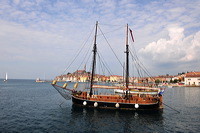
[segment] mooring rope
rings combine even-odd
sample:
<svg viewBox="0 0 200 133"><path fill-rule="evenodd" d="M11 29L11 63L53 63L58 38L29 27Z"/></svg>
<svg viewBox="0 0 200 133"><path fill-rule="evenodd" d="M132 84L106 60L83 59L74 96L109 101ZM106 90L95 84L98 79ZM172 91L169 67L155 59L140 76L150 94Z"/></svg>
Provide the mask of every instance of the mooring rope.
<svg viewBox="0 0 200 133"><path fill-rule="evenodd" d="M62 107L62 103L63 105L64 101L59 105L60 107L61 109Z"/></svg>
<svg viewBox="0 0 200 133"><path fill-rule="evenodd" d="M163 102L164 105L177 112L178 113L179 113L181 112L177 110L164 103Z"/></svg>

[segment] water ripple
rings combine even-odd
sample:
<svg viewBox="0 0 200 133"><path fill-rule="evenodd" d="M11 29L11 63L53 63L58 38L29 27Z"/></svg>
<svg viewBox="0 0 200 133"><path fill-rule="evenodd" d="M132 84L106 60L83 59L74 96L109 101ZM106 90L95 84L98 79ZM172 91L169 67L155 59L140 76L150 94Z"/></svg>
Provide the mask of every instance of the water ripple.
<svg viewBox="0 0 200 133"><path fill-rule="evenodd" d="M164 103L180 111L180 114L165 106L164 111L153 111L149 112L139 111L131 111L109 110L97 109L83 108L73 105L71 101L67 101L60 96L50 85L49 83L43 83L39 84L29 80L14 80L6 83L0 83L0 132L17 132L21 133L32 132L60 132L94 132L114 132L152 132L156 133L165 132L169 133L172 132L199 132L200 128L200 105L199 101L200 97L200 88L168 88L164 94Z"/></svg>

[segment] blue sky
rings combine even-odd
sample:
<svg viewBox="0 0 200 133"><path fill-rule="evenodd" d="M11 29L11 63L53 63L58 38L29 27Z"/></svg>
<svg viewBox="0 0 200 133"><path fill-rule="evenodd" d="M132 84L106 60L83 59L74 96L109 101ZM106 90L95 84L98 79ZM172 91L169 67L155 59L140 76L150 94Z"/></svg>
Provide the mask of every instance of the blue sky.
<svg viewBox="0 0 200 133"><path fill-rule="evenodd" d="M23 78L34 79L38 77L52 79L57 75L60 75L74 56L74 51L76 51L87 37L93 28L97 19L100 24L124 25L128 24L132 28L135 40L134 46L137 52L139 57L143 63L148 69L152 75L173 74L186 71L200 71L200 1L198 0L111 0L27 0L2 0L0 3L0 59L0 78L4 78L7 71L9 78ZM112 43L124 43L124 40L121 41L111 36L110 40L116 40ZM117 51L124 49L124 46L119 44L116 48ZM67 70L73 72L75 68ZM112 70L118 74L117 70Z"/></svg>

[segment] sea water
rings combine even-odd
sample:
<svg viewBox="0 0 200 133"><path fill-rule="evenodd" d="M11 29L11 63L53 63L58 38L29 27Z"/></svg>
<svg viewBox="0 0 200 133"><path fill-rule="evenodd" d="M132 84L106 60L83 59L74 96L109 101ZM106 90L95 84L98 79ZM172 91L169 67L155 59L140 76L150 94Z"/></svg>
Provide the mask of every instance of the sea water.
<svg viewBox="0 0 200 133"><path fill-rule="evenodd" d="M17 132L21 133L26 132L72 132L128 132L174 132L193 132L195 133L200 131L200 87L181 87L167 88L163 95L164 109L160 111L129 111L111 110L83 108L72 105L71 100L66 100L51 86L49 82L43 83L37 83L33 80L11 80L6 81L0 80L0 132ZM73 86L73 83L69 83L69 86Z"/></svg>

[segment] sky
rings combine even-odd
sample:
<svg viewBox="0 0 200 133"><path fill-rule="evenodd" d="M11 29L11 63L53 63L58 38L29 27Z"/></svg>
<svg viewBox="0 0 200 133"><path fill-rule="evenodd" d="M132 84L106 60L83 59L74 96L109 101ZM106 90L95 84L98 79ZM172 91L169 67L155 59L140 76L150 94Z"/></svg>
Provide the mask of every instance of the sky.
<svg viewBox="0 0 200 133"><path fill-rule="evenodd" d="M152 75L163 75L167 74L174 75L181 72L194 71L200 71L200 0L111 0L0 0L0 78L4 78L7 71L8 78L17 79L35 79L38 77L48 79L52 79L56 76L62 74L70 62L74 58L75 54L90 34L95 25L96 21L103 25L108 25L124 26L128 23L132 30L135 41L133 45L140 59ZM122 38L111 36L107 39L112 43L115 43L115 50L118 51L124 49L125 40ZM72 72L78 68L73 68L66 71ZM118 74L117 70L112 66L114 73ZM108 54L106 50L102 52Z"/></svg>

